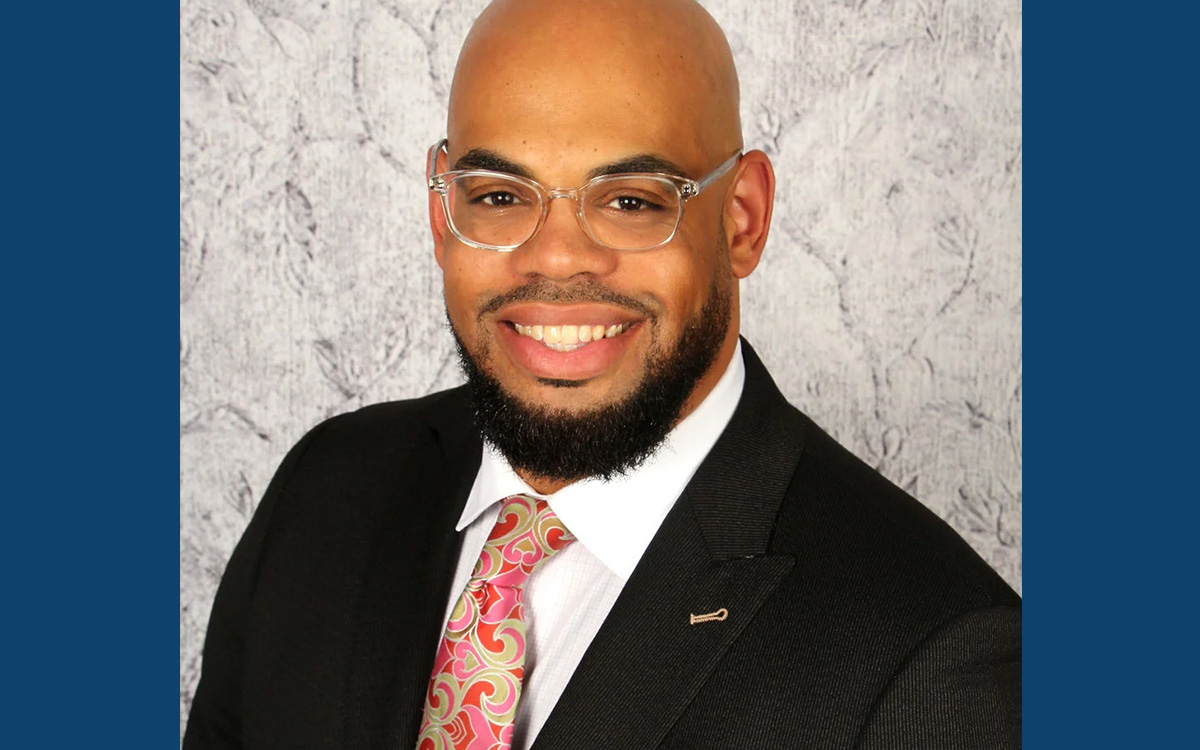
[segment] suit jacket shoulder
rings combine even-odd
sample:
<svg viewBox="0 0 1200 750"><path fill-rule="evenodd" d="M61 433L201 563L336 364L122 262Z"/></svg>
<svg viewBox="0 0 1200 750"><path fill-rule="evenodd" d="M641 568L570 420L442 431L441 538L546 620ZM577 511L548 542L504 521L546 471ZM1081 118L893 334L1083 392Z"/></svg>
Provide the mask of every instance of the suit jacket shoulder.
<svg viewBox="0 0 1200 750"><path fill-rule="evenodd" d="M796 473L781 512L773 547L794 554L805 579L796 596L821 601L826 621L820 633L799 631L814 660L818 648L826 661L839 654L843 672L833 683L849 681L854 673L864 689L854 710L842 705L843 717L853 716L858 727L840 727L842 720L831 714L823 731L844 731L855 747L1020 748L1021 600L1008 584L942 519L866 465L813 424L809 424Z"/></svg>
<svg viewBox="0 0 1200 750"><path fill-rule="evenodd" d="M329 419L312 430L293 448L278 470L225 571L210 618L201 677L190 714L183 748L329 748L378 747L397 742L398 727L420 713L459 542L454 527L478 467L481 450L460 388L416 400L380 404Z"/></svg>
<svg viewBox="0 0 1200 750"><path fill-rule="evenodd" d="M786 550L832 574L835 569L869 575L879 593L892 592L885 600L904 599L913 607L919 604L932 610L1015 603L1020 600L1000 576L942 519L841 446L814 424L808 421L801 455L780 513L772 548Z"/></svg>

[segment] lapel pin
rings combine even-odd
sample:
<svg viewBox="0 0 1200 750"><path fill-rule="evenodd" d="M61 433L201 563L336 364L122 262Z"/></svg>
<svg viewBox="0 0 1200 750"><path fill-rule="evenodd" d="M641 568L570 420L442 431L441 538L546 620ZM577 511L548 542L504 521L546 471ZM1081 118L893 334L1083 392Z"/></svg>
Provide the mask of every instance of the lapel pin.
<svg viewBox="0 0 1200 750"><path fill-rule="evenodd" d="M728 611L725 607L713 612L699 615L695 614L690 614L689 619L689 624L694 625L700 623L712 621L724 621L728 616Z"/></svg>

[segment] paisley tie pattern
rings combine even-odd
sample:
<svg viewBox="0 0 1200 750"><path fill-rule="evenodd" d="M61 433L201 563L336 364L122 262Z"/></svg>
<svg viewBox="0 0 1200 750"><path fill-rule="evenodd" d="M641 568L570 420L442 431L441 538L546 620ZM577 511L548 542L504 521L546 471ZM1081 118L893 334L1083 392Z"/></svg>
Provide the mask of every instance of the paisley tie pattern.
<svg viewBox="0 0 1200 750"><path fill-rule="evenodd" d="M523 494L505 498L498 518L463 593L453 609L438 651L427 695L417 750L506 750L511 747L514 720L524 672L526 645L522 585L539 565L575 539L544 501Z"/></svg>

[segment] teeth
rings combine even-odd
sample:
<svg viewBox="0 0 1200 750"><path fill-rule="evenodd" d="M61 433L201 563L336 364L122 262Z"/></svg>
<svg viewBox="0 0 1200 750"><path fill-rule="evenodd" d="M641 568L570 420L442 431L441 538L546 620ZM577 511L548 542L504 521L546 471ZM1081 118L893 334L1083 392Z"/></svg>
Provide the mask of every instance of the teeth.
<svg viewBox="0 0 1200 750"><path fill-rule="evenodd" d="M543 344L547 347L559 352L567 352L582 348L584 344L577 343L573 345L561 344Z"/></svg>
<svg viewBox="0 0 1200 750"><path fill-rule="evenodd" d="M518 334L532 338L557 351L571 351L591 342L598 341L605 338L612 338L626 331L630 324L617 324L606 326L600 324L579 326L575 325L525 325L514 323L514 327Z"/></svg>

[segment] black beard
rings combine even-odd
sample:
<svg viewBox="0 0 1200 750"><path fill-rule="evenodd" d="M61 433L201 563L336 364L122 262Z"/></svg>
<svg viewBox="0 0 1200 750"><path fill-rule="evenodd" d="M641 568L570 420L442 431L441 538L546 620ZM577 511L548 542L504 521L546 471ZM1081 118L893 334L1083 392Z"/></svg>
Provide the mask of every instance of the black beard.
<svg viewBox="0 0 1200 750"><path fill-rule="evenodd" d="M548 480L571 482L594 476L607 480L639 467L656 451L680 417L681 410L697 384L713 365L731 323L732 276L715 279L701 312L688 324L674 351L651 356L644 379L632 394L617 403L579 414L527 405L506 392L498 381L479 367L451 326L459 355L461 368L468 381L470 402L478 427L484 439L496 447L514 469ZM579 384L567 381L557 384L567 386Z"/></svg>

